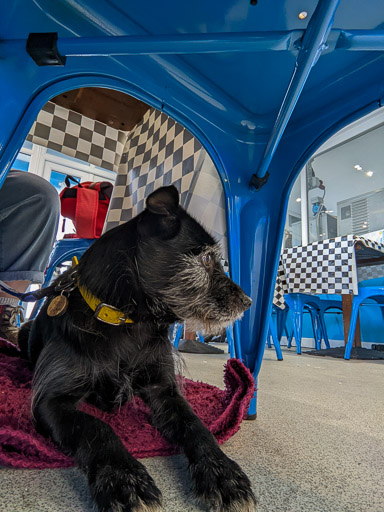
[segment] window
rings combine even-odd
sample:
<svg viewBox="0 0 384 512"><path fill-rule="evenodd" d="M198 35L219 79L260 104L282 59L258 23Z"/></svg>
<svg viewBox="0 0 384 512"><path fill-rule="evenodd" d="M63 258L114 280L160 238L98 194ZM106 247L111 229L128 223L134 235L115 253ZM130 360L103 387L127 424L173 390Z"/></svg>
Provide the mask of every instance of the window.
<svg viewBox="0 0 384 512"><path fill-rule="evenodd" d="M364 236L377 241L383 241L384 215L384 111L381 109L345 128L327 141L312 157L301 172L294 185L289 199L283 244L283 248L305 245L312 242L351 234Z"/></svg>
<svg viewBox="0 0 384 512"><path fill-rule="evenodd" d="M23 146L22 150L19 153L16 159L13 164L12 168L17 170L24 171L28 171L31 159L32 150L33 148L33 144L27 141L26 141Z"/></svg>

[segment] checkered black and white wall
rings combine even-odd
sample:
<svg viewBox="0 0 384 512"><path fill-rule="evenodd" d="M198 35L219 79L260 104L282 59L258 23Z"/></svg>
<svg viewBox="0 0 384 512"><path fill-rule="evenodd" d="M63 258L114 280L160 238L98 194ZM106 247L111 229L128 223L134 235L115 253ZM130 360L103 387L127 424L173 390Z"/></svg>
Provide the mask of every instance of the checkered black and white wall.
<svg viewBox="0 0 384 512"><path fill-rule="evenodd" d="M119 131L104 124L52 103L48 102L40 112L27 138L30 142L40 145L118 173L105 227L108 230L132 218L144 209L146 197L158 187L174 184L180 193L182 206L204 226L221 243L224 262L228 260L227 252L225 202L223 188L215 166L205 150L192 134L168 116L155 109L149 109L141 120L131 132Z"/></svg>
<svg viewBox="0 0 384 512"><path fill-rule="evenodd" d="M106 169L117 172L127 137L127 132L117 130L103 123L91 119L48 101L40 112L26 139L35 144L46 147Z"/></svg>
<svg viewBox="0 0 384 512"><path fill-rule="evenodd" d="M222 185L212 161L197 139L187 130L163 113L155 109L151 109L146 112L141 122L129 133L120 164L108 215L105 230L113 228L139 214L145 208L145 200L151 192L162 186L174 184L180 193L182 206L211 232L222 245L224 259L227 260L225 205Z"/></svg>

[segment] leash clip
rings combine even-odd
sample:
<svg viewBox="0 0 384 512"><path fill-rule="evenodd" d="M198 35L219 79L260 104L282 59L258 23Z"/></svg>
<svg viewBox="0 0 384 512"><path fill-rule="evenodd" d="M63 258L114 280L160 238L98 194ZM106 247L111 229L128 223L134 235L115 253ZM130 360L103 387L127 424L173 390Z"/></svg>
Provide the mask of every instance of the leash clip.
<svg viewBox="0 0 384 512"><path fill-rule="evenodd" d="M59 281L55 287L55 291L63 293L64 292L69 293L74 290L77 286L77 282L76 278L77 272L75 269L75 271L71 271L73 272L67 276L66 276L64 280L59 280Z"/></svg>

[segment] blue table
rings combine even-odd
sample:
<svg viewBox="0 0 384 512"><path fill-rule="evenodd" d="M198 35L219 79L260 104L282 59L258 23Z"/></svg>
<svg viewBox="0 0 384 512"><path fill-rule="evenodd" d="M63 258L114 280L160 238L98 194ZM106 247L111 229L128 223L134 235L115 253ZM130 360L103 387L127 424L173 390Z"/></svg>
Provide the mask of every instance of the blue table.
<svg viewBox="0 0 384 512"><path fill-rule="evenodd" d="M253 299L253 305L235 331L236 339L240 340L244 362L257 377L262 360L289 192L301 168L314 151L330 136L342 127L379 107L384 96L383 63L384 37L382 0L367 0L363 3L349 0L307 0L304 12L298 0L277 2L238 0L198 0L188 3L171 0L167 2L113 2L86 0L55 2L48 0L14 0L0 18L0 183L4 180L38 112L49 99L68 90L93 86L116 89L127 93L166 113L185 126L205 146L217 168L225 190L231 275ZM251 417L256 415L256 391L250 410Z"/></svg>

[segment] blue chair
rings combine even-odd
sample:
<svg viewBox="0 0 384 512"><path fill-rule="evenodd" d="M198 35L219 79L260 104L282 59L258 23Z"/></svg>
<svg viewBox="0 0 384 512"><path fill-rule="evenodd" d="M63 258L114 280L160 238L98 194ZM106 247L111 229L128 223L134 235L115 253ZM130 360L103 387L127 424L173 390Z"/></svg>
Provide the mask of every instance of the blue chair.
<svg viewBox="0 0 384 512"><path fill-rule="evenodd" d="M52 280L55 271L58 266L67 261L71 261L75 255L79 260L86 250L91 246L95 239L67 238L56 241L56 242L50 256L45 274L44 282L42 286L43 288L48 286ZM36 302L29 318L30 319L35 318L42 304L44 299Z"/></svg>
<svg viewBox="0 0 384 512"><path fill-rule="evenodd" d="M375 304L363 304L365 300L372 299L378 306L383 307L384 305L384 277L380 278L372 279L360 282L358 288L358 294L353 297L351 317L347 343L345 349L344 359L349 360L350 358L351 352L353 345L354 336L355 332L357 319L360 305L372 306Z"/></svg>
<svg viewBox="0 0 384 512"><path fill-rule="evenodd" d="M335 299L321 298L318 296L309 295L300 293L292 293L284 295L284 298L289 307L297 349L297 353L301 355L301 345L302 333L303 315L304 311L309 311L311 318L316 348L320 351L322 339L324 341L326 348L330 348L324 315L327 310L336 308L342 311L342 306L341 299ZM288 345L289 349L291 345L289 341Z"/></svg>

